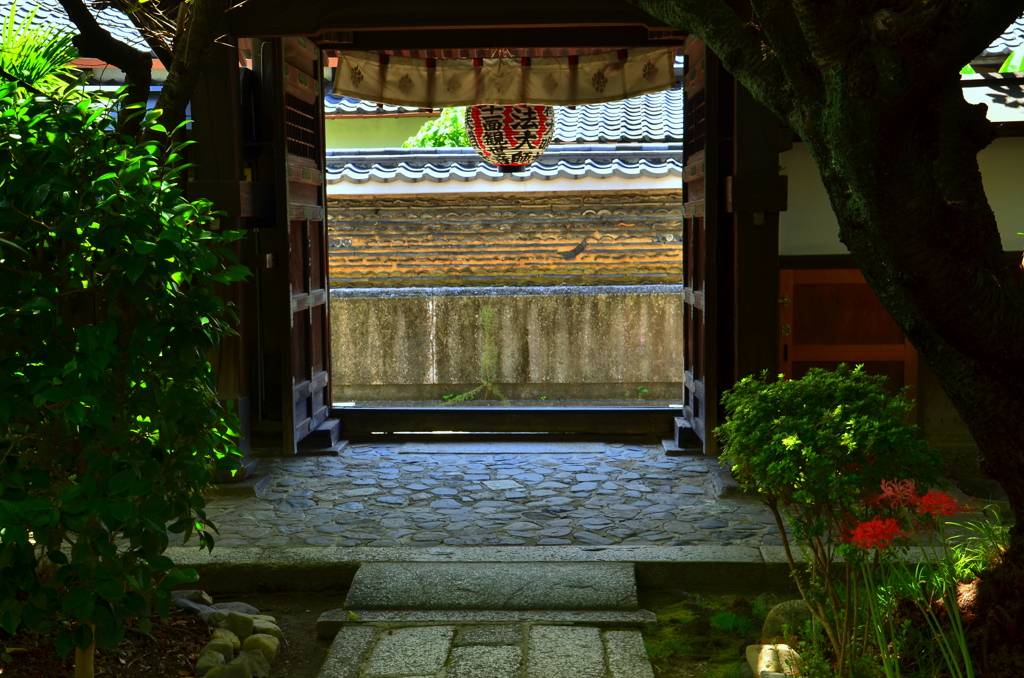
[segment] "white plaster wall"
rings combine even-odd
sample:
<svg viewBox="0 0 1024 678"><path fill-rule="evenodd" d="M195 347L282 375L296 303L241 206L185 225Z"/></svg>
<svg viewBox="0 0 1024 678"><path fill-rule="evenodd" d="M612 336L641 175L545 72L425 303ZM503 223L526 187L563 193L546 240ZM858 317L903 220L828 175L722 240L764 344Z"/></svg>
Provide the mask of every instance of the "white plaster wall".
<svg viewBox="0 0 1024 678"><path fill-rule="evenodd" d="M802 143L795 143L793 149L780 154L781 173L789 177L788 211L780 214L780 255L794 255L848 254L848 250L838 239L838 225L816 167ZM1005 137L997 139L979 154L979 163L988 200L996 216L1005 251L1016 251L1024 249L1024 237L1016 234L1024 231L1024 137Z"/></svg>

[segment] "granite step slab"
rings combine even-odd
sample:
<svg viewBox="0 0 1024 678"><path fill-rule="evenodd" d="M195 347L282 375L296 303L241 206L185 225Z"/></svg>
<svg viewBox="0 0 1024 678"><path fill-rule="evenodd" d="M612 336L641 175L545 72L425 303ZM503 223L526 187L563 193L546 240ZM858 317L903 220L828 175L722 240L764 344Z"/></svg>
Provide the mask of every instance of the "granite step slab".
<svg viewBox="0 0 1024 678"><path fill-rule="evenodd" d="M633 563L553 563L549 562L515 563L455 563L403 562L399 563L364 563L355 576L345 604L347 610L568 610L576 611L599 610L637 611L638 605Z"/></svg>
<svg viewBox="0 0 1024 678"><path fill-rule="evenodd" d="M457 626L469 626L483 624L499 624L522 623L589 625L597 627L644 627L657 622L656 615L648 610L623 611L613 610L569 611L559 610L363 610L337 609L323 612L316 623L317 637L323 640L329 640L335 637L342 628L354 625L383 625L398 624L419 625L442 624Z"/></svg>
<svg viewBox="0 0 1024 678"><path fill-rule="evenodd" d="M590 626L522 625L459 627L450 625L376 627L370 626L350 626L340 629L317 678L392 678L397 676L432 678L654 678L654 673L646 654L640 632L635 630L604 630Z"/></svg>

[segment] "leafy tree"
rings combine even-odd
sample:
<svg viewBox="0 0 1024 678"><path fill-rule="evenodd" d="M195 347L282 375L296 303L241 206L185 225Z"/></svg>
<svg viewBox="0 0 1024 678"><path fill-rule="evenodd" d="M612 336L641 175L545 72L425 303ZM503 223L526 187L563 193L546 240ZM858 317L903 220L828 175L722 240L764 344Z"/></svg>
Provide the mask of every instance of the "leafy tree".
<svg viewBox="0 0 1024 678"><path fill-rule="evenodd" d="M1017 599L1024 597L1024 295L1013 280L993 214L985 195L976 155L996 136L983 107L964 102L959 72L1024 11L1023 0L752 0L747 4L713 0L629 0L653 16L701 38L741 84L799 135L818 167L839 224L840 236L876 294L935 374L980 447L985 471L1002 482L1017 518L1004 568ZM1017 628L1024 628L1024 605L1015 610Z"/></svg>
<svg viewBox="0 0 1024 678"><path fill-rule="evenodd" d="M148 630L150 609L166 617L171 587L197 578L195 571L179 570L163 553L172 535L200 530L201 544L213 546L200 489L210 481L212 470L237 467L237 450L231 442L238 420L218 402L206 352L231 331L234 311L212 292L213 283L241 280L247 273L225 245L241 237L240 232L219 232L208 202L187 202L180 189L181 149L113 134L113 102L55 92L49 97L22 95L16 82L0 81L0 628L7 632L57 630L57 650L64 655L76 646L76 677L92 676L92 648L117 644L133 617L141 630ZM163 135L154 112L140 116L140 129Z"/></svg>
<svg viewBox="0 0 1024 678"><path fill-rule="evenodd" d="M77 77L77 71L69 63L77 57L77 52L72 44L72 35L61 32L53 27L34 25L37 9L33 9L22 23L16 20L16 3L13 2L0 30L0 76L19 84L22 89L30 88L36 92L62 88L68 81Z"/></svg>
<svg viewBox="0 0 1024 678"><path fill-rule="evenodd" d="M416 134L404 142L403 147L408 148L468 148L470 144L464 124L465 107L443 108L439 117L428 119Z"/></svg>

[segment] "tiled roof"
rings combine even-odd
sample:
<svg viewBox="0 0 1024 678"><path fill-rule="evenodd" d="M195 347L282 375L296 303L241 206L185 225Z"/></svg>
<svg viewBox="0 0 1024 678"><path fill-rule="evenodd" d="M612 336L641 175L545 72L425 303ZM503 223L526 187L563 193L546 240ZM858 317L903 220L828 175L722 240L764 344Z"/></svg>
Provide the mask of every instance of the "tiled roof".
<svg viewBox="0 0 1024 678"><path fill-rule="evenodd" d="M398 106L387 104L380 104L351 97L335 95L327 92L324 97L325 115L362 115L408 113L413 113L425 110L421 108Z"/></svg>
<svg viewBox="0 0 1024 678"><path fill-rule="evenodd" d="M989 47L984 50L980 56L984 57L989 56L1005 56L1024 43L1024 17L1020 17L1004 31L1004 33L992 43Z"/></svg>
<svg viewBox="0 0 1024 678"><path fill-rule="evenodd" d="M96 17L99 25L107 30L117 39L141 50L149 52L149 48L137 29L122 11L109 7L97 11L88 0L86 4ZM62 28L69 32L77 34L78 30L57 0L18 0L15 9L17 16L22 19L26 18L33 8L38 8L35 19L36 24L48 24ZM10 13L11 2L0 2L0 20L5 20Z"/></svg>
<svg viewBox="0 0 1024 678"><path fill-rule="evenodd" d="M553 143L593 143L682 141L684 132L683 121L683 108L684 98L681 84L675 88L618 101L599 104L591 104L574 107L557 107L555 129Z"/></svg>
<svg viewBox="0 0 1024 678"><path fill-rule="evenodd" d="M472 149L451 148L439 149L363 149L347 151L328 150L327 159L328 184L347 183L360 184L369 182L388 183L399 181L408 183L460 181L513 181L594 178L655 178L682 175L682 143L661 144L571 145L549 148L540 161L534 163L524 172L509 174L503 173L482 160Z"/></svg>
<svg viewBox="0 0 1024 678"><path fill-rule="evenodd" d="M557 106L553 144L636 142L666 142L681 141L683 137L683 88L679 85L672 89L607 103L582 105L577 107ZM325 112L329 115L365 115L411 113L424 110L371 102L328 94L325 98Z"/></svg>

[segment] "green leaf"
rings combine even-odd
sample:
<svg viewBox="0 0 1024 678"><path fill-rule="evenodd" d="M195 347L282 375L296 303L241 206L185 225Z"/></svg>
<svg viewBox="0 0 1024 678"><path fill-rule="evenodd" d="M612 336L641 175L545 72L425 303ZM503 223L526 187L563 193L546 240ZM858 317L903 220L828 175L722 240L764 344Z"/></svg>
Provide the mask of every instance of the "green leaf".
<svg viewBox="0 0 1024 678"><path fill-rule="evenodd" d="M132 469L125 469L115 474L108 482L108 487L111 493L118 494L122 493L128 490L131 485L137 478L136 472Z"/></svg>
<svg viewBox="0 0 1024 678"><path fill-rule="evenodd" d="M74 641L72 636L67 629L61 629L58 634L56 639L55 646L56 652L62 661L67 658L74 646Z"/></svg>
<svg viewBox="0 0 1024 678"><path fill-rule="evenodd" d="M0 627L8 633L12 635L16 634L21 623L21 615L19 610L13 609L6 609L0 616Z"/></svg>
<svg viewBox="0 0 1024 678"><path fill-rule="evenodd" d="M113 581L107 580L96 585L96 592L105 599L111 602L117 602L124 598L125 594L124 588L122 583L118 581Z"/></svg>
<svg viewBox="0 0 1024 678"><path fill-rule="evenodd" d="M71 591L61 599L61 610L64 612L71 612L80 609L93 602L94 599L93 594L88 588L80 587Z"/></svg>
<svg viewBox="0 0 1024 678"><path fill-rule="evenodd" d="M156 570L165 571L174 569L174 562L169 558L162 555L154 555L147 558L147 563Z"/></svg>
<svg viewBox="0 0 1024 678"><path fill-rule="evenodd" d="M147 617L140 617L137 621L137 628L142 632L147 634L151 631L152 625L152 621Z"/></svg>

